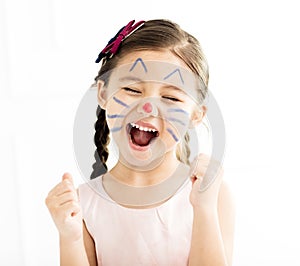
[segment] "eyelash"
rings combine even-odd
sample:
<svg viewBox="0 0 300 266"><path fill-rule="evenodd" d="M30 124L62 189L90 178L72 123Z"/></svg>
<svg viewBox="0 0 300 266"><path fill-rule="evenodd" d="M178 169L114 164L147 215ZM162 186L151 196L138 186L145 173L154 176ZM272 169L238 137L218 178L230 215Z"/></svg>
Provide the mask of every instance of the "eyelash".
<svg viewBox="0 0 300 266"><path fill-rule="evenodd" d="M140 95L142 92L138 90L127 87L126 87L122 88L122 89L131 94ZM176 102L180 102L182 101L174 97L168 96L162 96L162 98L167 100L169 101Z"/></svg>
<svg viewBox="0 0 300 266"><path fill-rule="evenodd" d="M125 87L122 89L129 93L134 94L141 94L141 91L140 91L126 87Z"/></svg>
<svg viewBox="0 0 300 266"><path fill-rule="evenodd" d="M175 102L181 102L179 99L172 97L167 96L163 96L162 98Z"/></svg>

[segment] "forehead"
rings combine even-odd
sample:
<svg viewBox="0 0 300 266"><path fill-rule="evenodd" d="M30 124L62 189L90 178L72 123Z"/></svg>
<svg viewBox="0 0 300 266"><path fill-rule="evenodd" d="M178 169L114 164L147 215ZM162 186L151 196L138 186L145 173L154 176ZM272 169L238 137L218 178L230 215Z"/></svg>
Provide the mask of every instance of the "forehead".
<svg viewBox="0 0 300 266"><path fill-rule="evenodd" d="M178 89L182 91L191 97L195 100L197 99L197 88L199 88L199 78L182 63L178 62L181 60L171 60L171 62L167 61L157 60L149 60L149 56L144 57L137 57L133 60L122 61L110 74L111 75L109 88L110 87L116 90L121 87L126 86L132 85L137 83L148 82L152 82L161 83Z"/></svg>
<svg viewBox="0 0 300 266"><path fill-rule="evenodd" d="M188 67L180 58L175 55L170 51L166 49L162 49L164 50L159 50L153 51L149 50L143 51L136 51L128 54L124 56L120 59L118 64L121 65L133 63L137 58L143 58L144 61L158 61L167 62L171 64L178 65L188 68Z"/></svg>

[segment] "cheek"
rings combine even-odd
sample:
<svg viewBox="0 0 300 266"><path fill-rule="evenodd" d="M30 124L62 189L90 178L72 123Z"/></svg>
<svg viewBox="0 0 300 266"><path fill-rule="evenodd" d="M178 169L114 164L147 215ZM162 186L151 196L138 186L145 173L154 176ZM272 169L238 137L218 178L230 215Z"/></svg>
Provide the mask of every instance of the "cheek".
<svg viewBox="0 0 300 266"><path fill-rule="evenodd" d="M164 130L160 136L164 143L165 143L166 147L170 147L169 148L174 146L177 144L180 137L177 130L173 127L169 125L168 124L167 130ZM169 131L170 130L172 131Z"/></svg>
<svg viewBox="0 0 300 266"><path fill-rule="evenodd" d="M108 125L110 129L114 128L116 126L121 126L118 124L122 124L122 122L124 119L122 113L124 113L127 108L122 105L123 101L121 101L117 98L113 98L107 103L106 110L106 118ZM118 102L119 100L119 104Z"/></svg>
<svg viewBox="0 0 300 266"><path fill-rule="evenodd" d="M179 106L179 104L166 109L163 115L164 117L164 134L163 134L166 140L170 143L174 143L174 142L178 143L184 136L188 130L188 129L190 125L192 107L181 104Z"/></svg>
<svg viewBox="0 0 300 266"><path fill-rule="evenodd" d="M131 112L134 107L134 100L130 99L130 97L125 97L121 94L115 94L115 95L111 97L107 104L106 109L106 116L108 124L111 129L113 128L117 128L121 127L127 115Z"/></svg>
<svg viewBox="0 0 300 266"><path fill-rule="evenodd" d="M126 97L124 97L124 95L120 89L119 91L111 95L108 102L107 107L107 113L112 114L121 114L130 104L130 103Z"/></svg>
<svg viewBox="0 0 300 266"><path fill-rule="evenodd" d="M114 115L122 113L122 109L123 110L126 108L120 104L118 104L117 105L116 100L118 100L118 98L114 97L114 99L110 100L106 107L106 111L107 115Z"/></svg>

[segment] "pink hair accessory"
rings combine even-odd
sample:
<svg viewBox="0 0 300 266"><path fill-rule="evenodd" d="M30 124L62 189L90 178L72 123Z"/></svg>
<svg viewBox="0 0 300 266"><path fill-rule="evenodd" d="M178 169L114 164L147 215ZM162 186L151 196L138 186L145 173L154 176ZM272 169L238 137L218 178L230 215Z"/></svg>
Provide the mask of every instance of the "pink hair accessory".
<svg viewBox="0 0 300 266"><path fill-rule="evenodd" d="M118 33L115 36L115 37L110 40L107 45L100 53L97 58L95 62L98 63L100 62L102 58L106 57L110 58L117 53L118 50L122 41L126 38L137 29L142 26L145 22L146 21L140 21L135 24L134 25L135 20L131 20L127 25L120 29Z"/></svg>

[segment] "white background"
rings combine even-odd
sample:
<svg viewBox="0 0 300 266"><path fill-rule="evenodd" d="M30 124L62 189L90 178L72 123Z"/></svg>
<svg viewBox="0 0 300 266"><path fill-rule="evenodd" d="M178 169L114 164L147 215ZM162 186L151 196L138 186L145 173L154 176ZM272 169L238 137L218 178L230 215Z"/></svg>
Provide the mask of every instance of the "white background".
<svg viewBox="0 0 300 266"><path fill-rule="evenodd" d="M44 203L48 191L58 182L65 171L72 173L77 185L83 181L79 174L73 154L72 139L72 130L75 113L81 98L93 80L99 66L93 62L100 51L117 30L131 20L166 18L173 20L200 40L210 65L210 89L220 105L225 122L227 136L225 162L225 177L230 184L235 196L237 209L234 257L234 266L300 265L299 253L300 249L299 180L299 97L299 80L300 44L299 31L300 19L297 1L261 1L257 0L203 1L134 1L18 0L0 0L0 157L1 161L0 212L0 265L48 266L58 264L58 243L57 232Z"/></svg>

